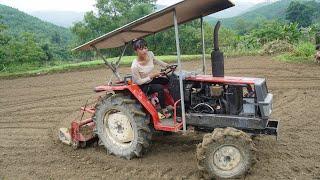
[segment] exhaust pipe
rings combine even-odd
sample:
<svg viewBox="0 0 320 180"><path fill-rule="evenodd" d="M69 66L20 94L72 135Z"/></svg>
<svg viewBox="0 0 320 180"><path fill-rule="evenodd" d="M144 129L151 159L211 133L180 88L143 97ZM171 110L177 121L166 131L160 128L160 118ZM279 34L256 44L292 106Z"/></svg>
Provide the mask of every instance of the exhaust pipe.
<svg viewBox="0 0 320 180"><path fill-rule="evenodd" d="M213 77L224 77L224 57L223 52L220 51L219 48L218 34L220 27L221 23L219 20L215 26L214 31L214 46L211 55L212 69L212 73Z"/></svg>

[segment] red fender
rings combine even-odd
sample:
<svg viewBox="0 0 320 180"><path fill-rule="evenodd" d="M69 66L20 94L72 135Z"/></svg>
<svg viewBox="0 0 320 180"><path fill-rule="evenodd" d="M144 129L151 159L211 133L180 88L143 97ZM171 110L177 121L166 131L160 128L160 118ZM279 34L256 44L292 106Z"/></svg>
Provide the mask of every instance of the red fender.
<svg viewBox="0 0 320 180"><path fill-rule="evenodd" d="M95 88L95 91L98 92L109 91L109 92L129 90L142 105L149 113L150 114L153 121L154 128L157 130L168 131L177 131L181 129L181 125L180 124L175 126L167 126L161 125L157 110L155 108L148 98L140 88L137 84L129 84L131 85L127 85L109 86L107 85L103 86L99 86ZM173 105L174 103L173 99L172 98L166 90L165 93L165 99L167 104L169 105Z"/></svg>

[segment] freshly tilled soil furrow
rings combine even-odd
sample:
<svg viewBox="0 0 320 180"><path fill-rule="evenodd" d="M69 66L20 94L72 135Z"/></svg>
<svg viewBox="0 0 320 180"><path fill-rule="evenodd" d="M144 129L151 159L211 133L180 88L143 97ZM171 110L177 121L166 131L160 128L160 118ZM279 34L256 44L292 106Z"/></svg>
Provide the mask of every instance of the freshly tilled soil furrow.
<svg viewBox="0 0 320 180"><path fill-rule="evenodd" d="M13 79L9 80L1 79L0 96L0 178L9 179L147 179L199 179L195 157L196 145L202 141L203 133L182 135L160 136L155 138L151 149L143 158L135 159L129 161L108 155L103 147L90 147L75 151L59 142L57 137L58 127L63 126L70 126L70 122L79 114L79 108L84 105L88 97L93 99L98 96L92 91L93 87L106 83L106 75L110 76L110 72L103 69L95 69L86 71L71 72L34 77ZM280 120L279 142L274 137L260 136L253 141L256 145L258 161L245 179L315 179L320 178L320 145L319 141L320 129L319 120L320 96L320 67L312 64L293 64L275 61L268 57L252 57L228 58L225 62L227 76L267 77L269 90L274 94L274 108L272 118ZM189 70L200 69L201 61L192 62L184 62L182 68ZM120 68L123 74L130 73L130 67ZM207 72L211 72L209 59L207 62Z"/></svg>

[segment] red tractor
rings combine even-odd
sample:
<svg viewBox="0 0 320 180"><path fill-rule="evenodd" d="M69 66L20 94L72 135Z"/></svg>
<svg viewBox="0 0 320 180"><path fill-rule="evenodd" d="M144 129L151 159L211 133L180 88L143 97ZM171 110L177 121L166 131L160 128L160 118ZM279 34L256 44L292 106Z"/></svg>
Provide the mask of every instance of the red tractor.
<svg viewBox="0 0 320 180"><path fill-rule="evenodd" d="M220 22L216 25L214 33L214 48L211 55L212 65L212 75L206 75L205 58L203 50L203 74L182 71L180 59L180 50L178 30L178 25L194 19L200 16L203 23L203 16L234 6L227 0L205 0L201 1L191 0L186 0L142 18L107 34L76 48L78 50L95 50L102 58L114 73L118 80L95 88L95 92L102 94L94 106L81 108L83 113L87 112L92 114L90 118L83 120L74 120L69 129L61 127L59 136L62 141L77 147L84 147L88 141L98 139L101 145L103 145L109 154L128 159L141 156L150 148L152 135L155 131L170 132L185 131L189 128L209 133L204 135L202 143L198 144L196 154L199 170L209 177L232 178L244 175L250 168L254 159L254 145L250 136L260 134L273 135L277 136L278 128L278 121L270 120L273 96L268 91L265 78L232 77L224 76L224 57L218 46L218 33ZM144 94L138 85L134 84L130 75L121 78L117 70L121 58L115 63L110 63L100 54L99 49L117 47L125 45L124 51L131 40L161 31L172 26L175 26L178 65L172 65L162 70L164 76L169 79L169 84L163 86L167 105L172 107L173 117L160 120L156 109L157 105L153 95ZM167 20L173 15L173 22Z"/></svg>

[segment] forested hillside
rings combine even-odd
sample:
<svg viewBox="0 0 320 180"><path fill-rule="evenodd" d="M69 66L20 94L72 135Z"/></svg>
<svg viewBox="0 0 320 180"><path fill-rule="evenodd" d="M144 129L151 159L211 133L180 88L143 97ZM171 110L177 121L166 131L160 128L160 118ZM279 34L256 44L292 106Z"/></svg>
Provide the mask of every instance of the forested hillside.
<svg viewBox="0 0 320 180"><path fill-rule="evenodd" d="M2 25L3 24L7 26L7 28L6 32L10 35L16 36L21 34L23 32L33 33L37 38L49 40L56 40L60 39L60 43L64 44L69 42L72 38L72 34L71 31L65 28L57 26L53 24L46 22L13 8L3 5L0 4L0 12Z"/></svg>
<svg viewBox="0 0 320 180"><path fill-rule="evenodd" d="M257 19L278 20L283 21L285 20L285 16L286 10L292 0L283 0L270 4L266 4L261 7L258 7L254 9L239 16L231 18L225 19L224 18L224 22L225 26L232 28L236 27L236 23L239 19L243 19L247 21L256 21Z"/></svg>
<svg viewBox="0 0 320 180"><path fill-rule="evenodd" d="M312 4L310 0L280 0L270 4L258 4L250 9L249 11L238 16L230 18L227 18L223 19L223 25L226 27L234 29L240 24L244 21L250 22L254 22L266 20L275 20L283 22L286 20L286 13L287 9L291 3L292 2L299 2L311 5L318 9L318 13L313 15L314 17L313 16L314 21L316 21L320 19L319 12L320 14L319 4L315 3ZM218 19L211 18L207 21L211 24L215 24L217 20ZM320 2L318 1L313 1L316 2Z"/></svg>
<svg viewBox="0 0 320 180"><path fill-rule="evenodd" d="M98 37L150 13L154 12L157 8L155 0L128 0L124 1L110 0L96 0L95 10L86 13L83 21L78 22L72 26L70 30L45 22L14 9L0 4L0 72L15 71L22 69L32 69L64 63L68 60L73 61L84 61L97 59L93 52L71 52L71 49L88 41ZM313 58L315 50L316 35L320 41L320 10L320 2L313 0L303 0L299 1L291 0L280 0L276 2L266 5L259 4L251 9L251 11L236 17L226 19L222 19L222 26L219 39L220 46L226 55L235 55L239 56L243 55L264 54L272 55L277 54L285 54L284 59L289 60L309 60ZM195 20L186 24L179 26L180 35L181 53L185 55L198 54L202 53L201 42L200 20ZM150 49L157 55L170 55L175 54L176 50L174 34L173 28L167 30L146 38ZM206 53L210 53L212 49L213 35L213 24L216 19L210 19L211 24L207 22L204 23L205 41ZM115 48L110 50L103 50L102 53L108 57L114 57L120 54L120 49ZM133 49L129 48L125 55L134 55Z"/></svg>
<svg viewBox="0 0 320 180"><path fill-rule="evenodd" d="M22 66L27 67L36 67L50 64L56 61L66 60L71 59L70 44L74 38L74 36L69 29L57 26L26 14L16 9L4 5L0 5L0 62L1 68L5 70L11 68L15 69Z"/></svg>

